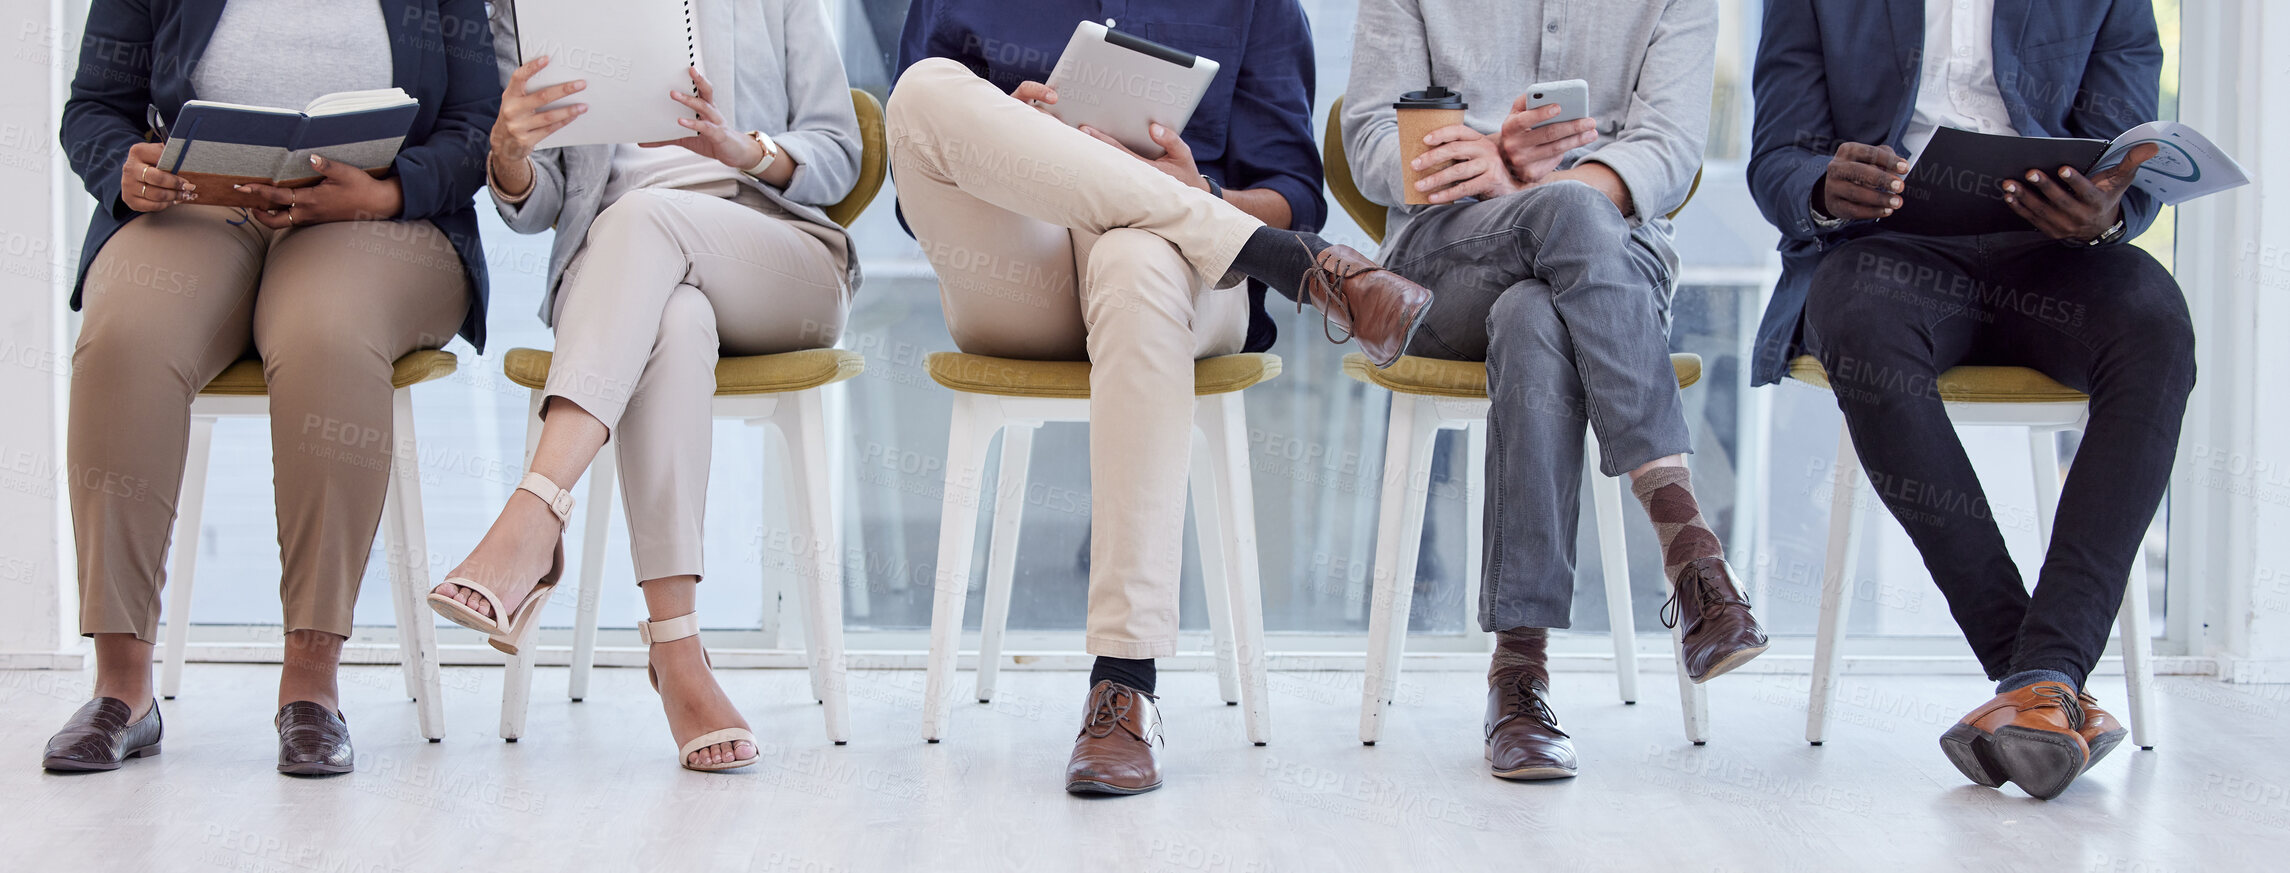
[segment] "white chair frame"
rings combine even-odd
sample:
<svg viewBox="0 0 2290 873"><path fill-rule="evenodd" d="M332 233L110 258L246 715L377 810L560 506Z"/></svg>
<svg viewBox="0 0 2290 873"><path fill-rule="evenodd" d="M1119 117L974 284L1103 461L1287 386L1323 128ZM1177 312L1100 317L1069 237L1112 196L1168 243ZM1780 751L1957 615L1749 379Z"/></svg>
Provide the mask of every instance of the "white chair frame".
<svg viewBox="0 0 2290 873"><path fill-rule="evenodd" d="M847 661L844 648L842 562L828 451L828 421L823 411L824 386L783 393L714 396L712 418L740 420L751 426L777 431L784 450L791 543L809 544L795 586L800 601L812 696L823 705L827 737L837 746L849 740ZM614 441L607 441L590 466L567 696L577 703L586 697L594 659L603 568L618 473ZM534 660L529 653L508 657L500 735L512 743L524 734ZM543 390L531 391L526 453L528 468L540 437ZM763 432L763 452L770 452L770 433Z"/></svg>
<svg viewBox="0 0 2290 873"><path fill-rule="evenodd" d="M410 386L394 389L392 401L394 447L381 524L407 693L416 703L419 733L433 743L444 737L441 685L435 630L423 598L431 585L422 515L419 462ZM177 697L186 653L190 608L214 426L220 418L268 418L269 396L201 395L192 401L188 447L178 514L172 535L169 597L163 647L160 692L166 700Z"/></svg>
<svg viewBox="0 0 2290 873"><path fill-rule="evenodd" d="M1850 573L1858 555L1866 514L1862 499L1870 494L1862 464L1847 427L1840 427L1814 664L1810 685L1806 739L1815 747L1823 744L1841 658L1841 643L1851 602ZM2061 490L2056 433L2083 429L2088 421L2088 404L2082 401L2043 401L2035 402L1947 402L1945 406L1955 426L2023 427L2028 432L2039 537L2048 549ZM2150 715L2153 675L2148 573L2143 548L2133 563L2118 620L2127 686L2127 721L2135 743L2143 749L2154 748L2157 728Z"/></svg>
<svg viewBox="0 0 2290 873"><path fill-rule="evenodd" d="M1461 398L1393 392L1383 472L1359 737L1364 745L1376 745L1397 689L1429 496L1429 478L1437 432L1452 429L1466 430L1469 451L1466 496L1467 597L1472 604L1479 598L1485 491L1485 422L1492 402L1483 398ZM1626 705L1637 701L1637 655L1624 530L1620 478L1603 476L1595 467L1598 454L1586 452L1585 483L1593 497L1620 696ZM1687 739L1699 746L1708 740L1707 694L1680 669L1676 672ZM1683 638L1672 628L1673 656L1679 656ZM1393 471L1404 471L1405 479L1396 479Z"/></svg>
<svg viewBox="0 0 2290 873"><path fill-rule="evenodd" d="M1000 660L1025 499L1033 431L1045 422L1088 422L1090 402L1085 398L1029 398L955 392L936 573L923 723L923 738L934 744L948 733L950 681L956 667L980 504L985 502L984 471L988 445L997 432L1004 434L981 625L976 699L991 701ZM1241 391L1195 397L1191 489L1202 573L1222 699L1243 706L1247 738L1257 746L1269 740L1268 685L1265 658L1260 581L1245 414Z"/></svg>

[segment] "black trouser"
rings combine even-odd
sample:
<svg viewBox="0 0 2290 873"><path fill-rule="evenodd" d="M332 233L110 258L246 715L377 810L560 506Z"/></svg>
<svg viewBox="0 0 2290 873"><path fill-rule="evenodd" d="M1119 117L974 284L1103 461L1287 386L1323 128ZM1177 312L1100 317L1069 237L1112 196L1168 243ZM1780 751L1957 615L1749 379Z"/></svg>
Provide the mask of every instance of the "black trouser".
<svg viewBox="0 0 2290 873"><path fill-rule="evenodd" d="M1874 236L1843 243L1826 257L1814 275L1805 311L1805 344L1826 366L1855 446L1879 495L1911 537L1990 679L2032 669L2057 670L2082 682L2101 654L2137 552L2168 483L2186 401L2195 379L2192 326L2183 295L2171 276L2150 255L2128 245L2071 249L2033 232L1959 237ZM2059 502L2052 535L2032 598L2010 557L1984 494L1935 388L1936 374L1959 364L2024 365L2090 395L2089 421Z"/></svg>

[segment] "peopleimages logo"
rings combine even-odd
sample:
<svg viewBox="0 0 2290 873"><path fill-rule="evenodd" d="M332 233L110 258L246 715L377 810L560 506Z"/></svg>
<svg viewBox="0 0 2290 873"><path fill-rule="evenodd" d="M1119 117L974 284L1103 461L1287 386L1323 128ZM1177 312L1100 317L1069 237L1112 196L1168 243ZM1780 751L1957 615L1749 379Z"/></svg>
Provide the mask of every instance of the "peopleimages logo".
<svg viewBox="0 0 2290 873"><path fill-rule="evenodd" d="M1116 92L1132 98L1170 106L1180 106L1191 102L1193 95L1191 90L1176 82L1140 73L1131 73L1098 64L1076 62L1075 79L1102 92Z"/></svg>

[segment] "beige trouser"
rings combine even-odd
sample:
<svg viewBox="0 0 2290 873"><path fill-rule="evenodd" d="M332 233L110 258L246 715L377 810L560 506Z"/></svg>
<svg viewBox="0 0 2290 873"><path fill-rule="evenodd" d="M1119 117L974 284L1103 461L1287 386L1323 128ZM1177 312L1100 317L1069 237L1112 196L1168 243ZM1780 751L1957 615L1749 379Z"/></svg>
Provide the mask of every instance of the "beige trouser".
<svg viewBox="0 0 2290 873"><path fill-rule="evenodd" d="M955 62L935 58L915 64L896 84L886 120L902 210L938 274L946 320L956 346L969 353L1026 359L1092 361L1091 438L1092 524L1087 651L1126 659L1176 655L1178 590L1192 427L1194 359L1240 351L1250 315L1246 286L1225 277L1233 258L1260 221L1009 97Z"/></svg>
<svg viewBox="0 0 2290 873"><path fill-rule="evenodd" d="M429 222L352 221L272 231L224 207L179 205L129 222L106 243L85 276L83 325L74 352L67 445L70 493L78 556L82 634L132 633L145 642L155 641L167 551L184 473L191 403L199 390L234 361L259 355L268 383L284 627L349 635L355 598L380 518L392 457L392 362L413 350L439 348L449 341L469 310L469 289L455 249Z"/></svg>
<svg viewBox="0 0 2290 873"><path fill-rule="evenodd" d="M554 317L557 342L544 396L575 403L614 431L636 575L642 581L702 573L704 516L712 443L712 402L719 351L737 355L769 354L833 346L844 324L850 298L842 267L827 244L789 218L760 212L761 196L747 191L736 201L690 190L646 188L629 192L605 209L590 226L583 251L562 280Z"/></svg>

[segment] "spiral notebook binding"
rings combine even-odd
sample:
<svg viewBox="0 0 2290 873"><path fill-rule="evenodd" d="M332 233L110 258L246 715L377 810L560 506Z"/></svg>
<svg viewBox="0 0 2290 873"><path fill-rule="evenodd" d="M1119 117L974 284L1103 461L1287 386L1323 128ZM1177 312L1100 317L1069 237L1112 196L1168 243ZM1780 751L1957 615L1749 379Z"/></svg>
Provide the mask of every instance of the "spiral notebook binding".
<svg viewBox="0 0 2290 873"><path fill-rule="evenodd" d="M692 0L684 0L684 14L686 21L687 54L689 66L697 70L698 56L696 29L696 11ZM699 97L699 89L696 81L689 91L694 98ZM694 118L700 118L696 112Z"/></svg>

